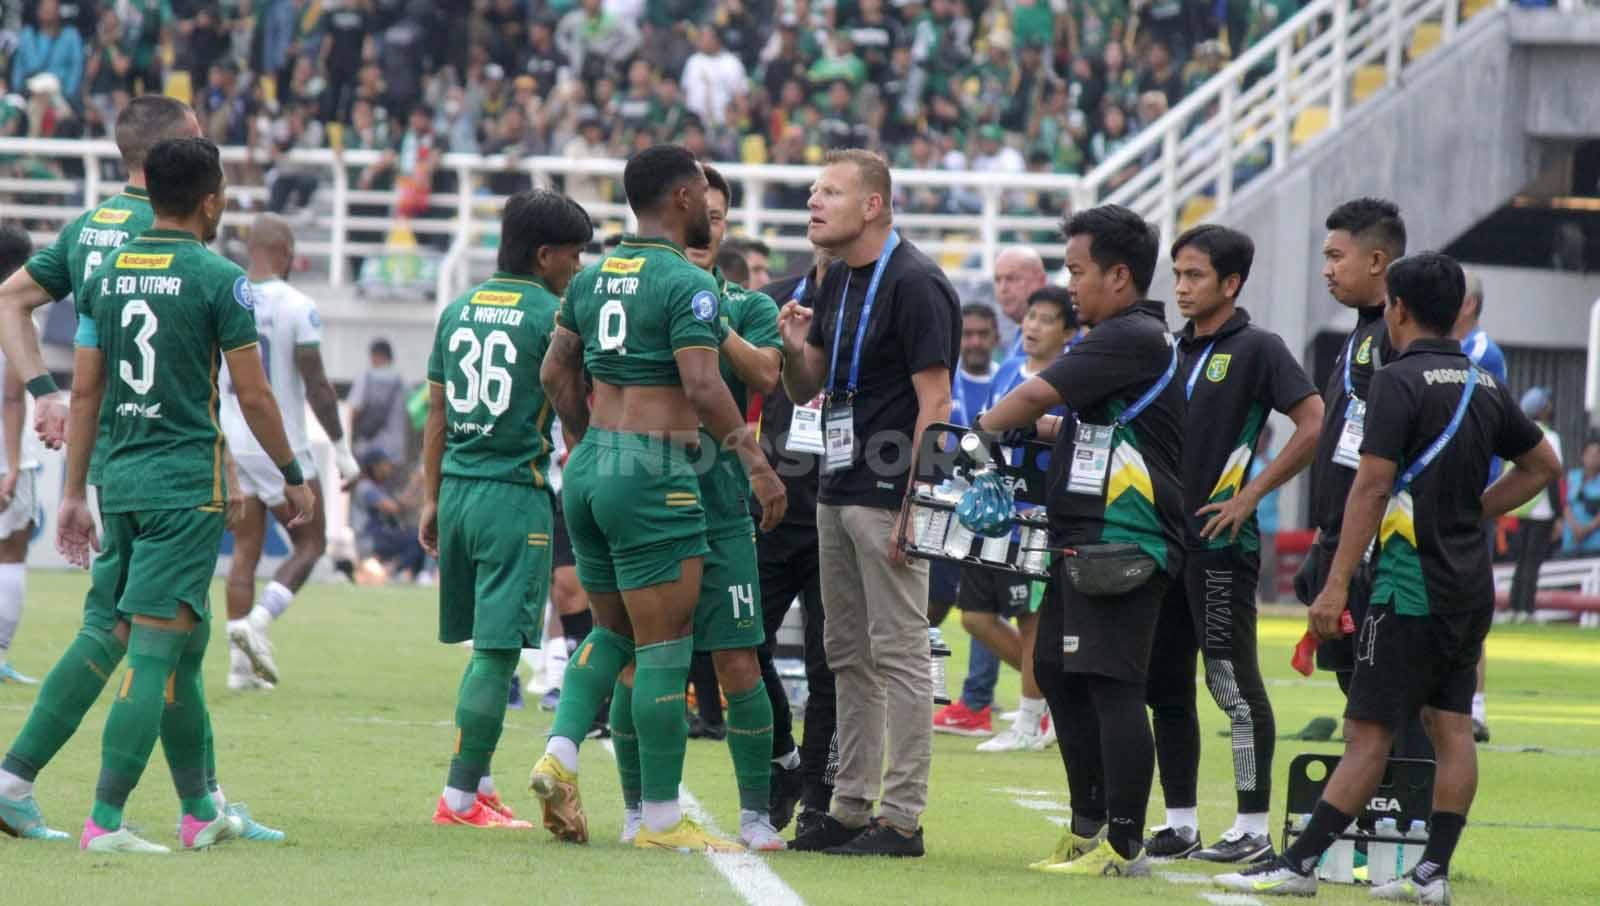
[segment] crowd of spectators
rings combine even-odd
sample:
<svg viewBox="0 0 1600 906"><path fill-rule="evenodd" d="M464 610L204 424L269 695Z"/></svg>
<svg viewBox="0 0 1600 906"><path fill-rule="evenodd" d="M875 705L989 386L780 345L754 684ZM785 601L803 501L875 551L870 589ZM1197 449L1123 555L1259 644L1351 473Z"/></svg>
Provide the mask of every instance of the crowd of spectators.
<svg viewBox="0 0 1600 906"><path fill-rule="evenodd" d="M252 149L252 160L271 174L273 210L302 208L317 190L314 172L294 169L281 154L297 147L379 148L391 151L379 165L352 174L364 188L432 178L431 161L442 150L580 157L621 156L660 140L679 140L707 159L816 163L828 149L851 146L881 149L896 165L952 170L1075 173L1100 163L1227 61L1227 48L1241 49L1294 12L1300 0L677 0L23 0L0 0L0 135L99 136L132 94L156 89L191 98L213 140ZM899 201L914 211L976 211L977 197L961 192L920 191ZM583 201L615 191L603 180L576 180L566 190ZM488 188L510 192L525 177L509 172ZM1050 199L1017 199L1049 214Z"/></svg>

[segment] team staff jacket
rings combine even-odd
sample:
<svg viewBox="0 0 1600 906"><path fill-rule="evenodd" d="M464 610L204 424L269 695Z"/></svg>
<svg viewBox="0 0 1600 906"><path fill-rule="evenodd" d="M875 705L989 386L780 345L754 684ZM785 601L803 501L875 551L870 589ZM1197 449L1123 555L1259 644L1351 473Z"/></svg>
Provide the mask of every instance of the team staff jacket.
<svg viewBox="0 0 1600 906"><path fill-rule="evenodd" d="M1208 542L1199 534L1207 518L1196 514L1206 504L1222 502L1237 496L1248 480L1261 431L1272 411L1285 412L1317 391L1280 336L1253 325L1247 312L1241 308L1214 334L1196 338L1192 321L1176 334L1180 353L1178 374L1189 397L1183 448L1183 474L1186 544L1190 550L1224 549L1236 544L1245 551L1259 551L1260 539L1256 517L1252 514L1232 543L1225 534Z"/></svg>
<svg viewBox="0 0 1600 906"><path fill-rule="evenodd" d="M1373 372L1395 356L1383 318L1383 305L1359 309L1357 325L1348 336L1321 392L1325 407L1322 429L1312 467L1311 525L1320 532L1320 546L1330 554L1337 548L1345 504L1356 470L1333 462L1351 399L1345 384L1347 369L1354 397L1366 403Z"/></svg>
<svg viewBox="0 0 1600 906"><path fill-rule="evenodd" d="M1494 589L1489 550L1482 525L1481 496L1493 457L1516 459L1543 442L1543 431L1522 413L1507 386L1479 368L1477 386L1455 435L1408 487L1393 493L1380 527L1372 606L1392 606L1397 613L1412 616L1476 611L1493 607ZM1360 452L1395 462L1401 473L1444 433L1461 401L1469 369L1474 368L1455 340L1446 338L1415 340L1398 358L1377 372L1372 381L1366 432Z"/></svg>
<svg viewBox="0 0 1600 906"><path fill-rule="evenodd" d="M1109 471L1099 496L1072 492L1067 483L1080 424L1109 426L1159 382L1172 364L1173 352L1162 303L1145 300L1098 324L1078 344L1039 375L1060 394L1069 411L1056 441L1050 464L1048 510L1053 546L1121 542L1137 544L1171 575L1181 570L1183 526L1180 469L1185 404L1183 379L1176 373L1164 389L1135 419L1114 428Z"/></svg>

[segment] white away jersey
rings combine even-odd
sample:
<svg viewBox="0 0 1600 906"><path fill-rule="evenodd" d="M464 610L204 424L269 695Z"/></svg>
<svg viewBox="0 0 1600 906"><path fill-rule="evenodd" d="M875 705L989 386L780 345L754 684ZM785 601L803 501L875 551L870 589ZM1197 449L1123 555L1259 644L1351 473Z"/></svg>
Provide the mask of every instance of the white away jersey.
<svg viewBox="0 0 1600 906"><path fill-rule="evenodd" d="M321 320L313 300L280 279L253 284L254 311L259 339L259 352L273 392L280 408L284 427L291 447L299 458L309 457L309 443L306 430L306 405L305 386L295 362L295 347L321 344ZM265 454L244 419L224 364L221 421L232 454Z"/></svg>

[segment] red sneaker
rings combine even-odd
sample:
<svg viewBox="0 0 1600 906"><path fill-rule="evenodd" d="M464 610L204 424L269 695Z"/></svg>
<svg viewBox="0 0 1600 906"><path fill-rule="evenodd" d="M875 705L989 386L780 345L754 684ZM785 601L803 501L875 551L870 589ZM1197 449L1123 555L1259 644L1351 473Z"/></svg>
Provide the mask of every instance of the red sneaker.
<svg viewBox="0 0 1600 906"><path fill-rule="evenodd" d="M486 795L479 792L476 802L508 819L516 819L514 812L508 807L497 793Z"/></svg>
<svg viewBox="0 0 1600 906"><path fill-rule="evenodd" d="M457 813L452 811L441 795L432 822L438 825L461 825L479 828L504 829L532 829L531 823L506 817L497 811L485 805L481 799L477 800L467 812Z"/></svg>
<svg viewBox="0 0 1600 906"><path fill-rule="evenodd" d="M962 700L958 699L937 712L933 719L933 727L935 731L971 737L992 736L992 707L986 706L975 713Z"/></svg>

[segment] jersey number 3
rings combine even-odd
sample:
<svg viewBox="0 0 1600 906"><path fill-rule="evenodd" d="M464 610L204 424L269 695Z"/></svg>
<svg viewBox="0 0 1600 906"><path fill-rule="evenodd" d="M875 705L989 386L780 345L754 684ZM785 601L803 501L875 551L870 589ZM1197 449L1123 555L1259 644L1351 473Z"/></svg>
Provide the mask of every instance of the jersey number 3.
<svg viewBox="0 0 1600 906"><path fill-rule="evenodd" d="M134 345L139 357L137 369L131 360L125 359L119 362L119 376L136 394L145 395L153 389L156 353L150 341L158 330L158 319L145 299L130 300L122 309L120 323L122 328L128 329L136 318L142 321L134 336Z"/></svg>
<svg viewBox="0 0 1600 906"><path fill-rule="evenodd" d="M517 364L517 349L505 331L494 330L481 340L469 327L459 327L451 334L447 348L453 356L461 349L458 365L463 380L459 383L454 379L447 381L446 396L453 410L462 414L470 414L481 403L493 417L498 417L509 408L512 390L512 377L505 366Z"/></svg>

